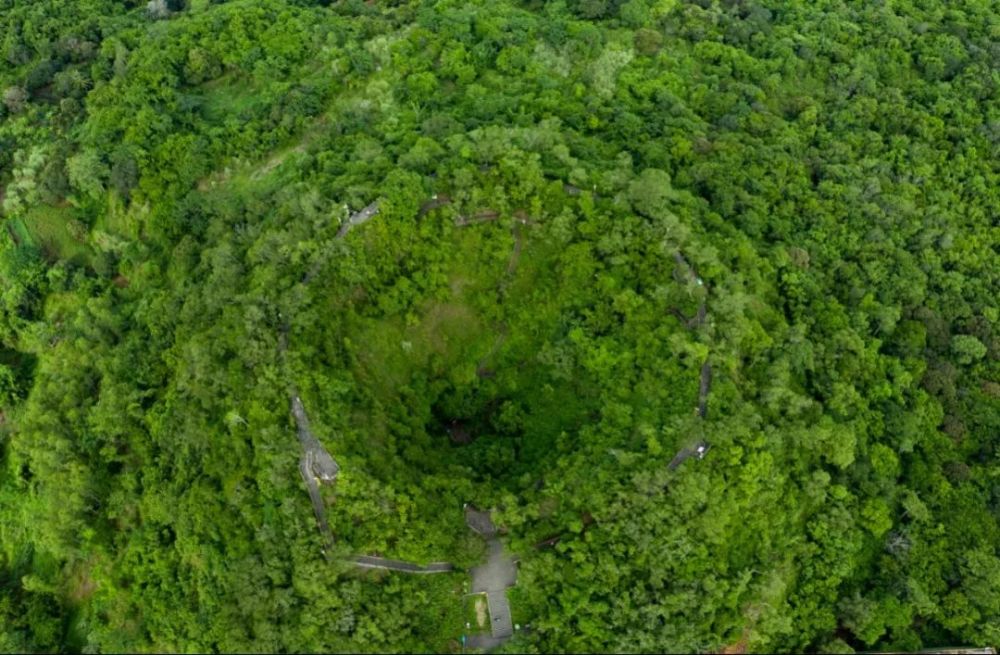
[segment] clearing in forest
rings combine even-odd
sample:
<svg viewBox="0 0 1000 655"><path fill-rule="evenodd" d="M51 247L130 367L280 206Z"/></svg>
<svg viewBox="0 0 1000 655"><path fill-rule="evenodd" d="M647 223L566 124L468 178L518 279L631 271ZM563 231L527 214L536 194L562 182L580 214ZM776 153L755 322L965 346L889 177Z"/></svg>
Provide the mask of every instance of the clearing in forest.
<svg viewBox="0 0 1000 655"><path fill-rule="evenodd" d="M27 212L22 224L25 230L30 236L31 242L40 247L49 259L71 261L78 264L89 265L94 252L87 243L85 228L81 227L80 234L74 234L73 227L77 218L76 210L69 206L59 207L47 205L39 205ZM20 228L15 220L15 230Z"/></svg>

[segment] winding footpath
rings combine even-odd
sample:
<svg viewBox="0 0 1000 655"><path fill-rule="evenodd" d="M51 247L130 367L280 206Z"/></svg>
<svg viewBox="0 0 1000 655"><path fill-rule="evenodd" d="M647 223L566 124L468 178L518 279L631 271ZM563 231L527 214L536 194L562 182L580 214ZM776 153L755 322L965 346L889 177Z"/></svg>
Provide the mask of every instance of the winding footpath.
<svg viewBox="0 0 1000 655"><path fill-rule="evenodd" d="M490 635L471 635L465 643L471 648L486 651L501 645L514 635L514 627L506 590L516 584L517 574L516 561L505 552L489 512L484 512L467 505L464 510L467 526L487 541L487 560L471 570L471 594L485 594L490 616ZM334 537L326 518L320 484L334 484L341 467L312 433L308 415L293 383L289 388L292 415L295 421L301 452L299 470L310 497L319 528L328 546L323 553L329 559L334 543ZM420 575L455 572L455 566L449 562L433 562L423 566L410 562L367 555L356 555L348 559L358 568L381 570ZM680 272L675 269L675 279L682 283L693 282L703 294L694 316L689 318L676 309L671 310L688 329L699 330L707 319L707 287L680 251L675 251L674 258ZM530 223L522 211L513 225L514 247L500 289L501 295L515 272L522 246L522 238L518 225ZM376 200L347 219L336 233L336 240L343 239L351 229L368 221L379 213L380 200ZM695 411L700 420L705 420L712 377L711 366L707 358L701 367L698 404ZM710 447L706 442L700 440L678 452L667 468L674 470L691 457L703 458ZM469 216L457 216L456 225L461 226L498 220L498 212L486 209ZM443 195L433 197L420 208L419 215L450 204L451 199ZM285 322L279 336L279 354L288 374L286 358L289 327ZM315 266L300 281L305 286L311 282L317 270ZM490 355L497 350L505 335L504 328ZM482 375L486 372L483 360L476 371ZM577 189L566 186L566 192L572 196Z"/></svg>
<svg viewBox="0 0 1000 655"><path fill-rule="evenodd" d="M296 421L298 437L303 452L299 464L299 470L308 490L318 524L328 546L324 553L328 557L334 543L334 538L326 519L324 503L319 488L319 484L334 484L340 468L333 458L323 447L311 431L307 414L298 395L292 397L292 413Z"/></svg>
<svg viewBox="0 0 1000 655"><path fill-rule="evenodd" d="M680 251L675 251L674 258L678 266L683 272L679 277L675 271L675 279L681 283L692 282L699 288L704 289L705 296L701 300L695 316L689 319L675 308L671 310L683 324L690 329L696 330L702 327L707 317L707 302L708 288L702 279ZM707 357L701 366L700 375L698 404L695 410L696 415L703 421L706 417L712 378L712 367ZM703 458L710 448L709 444L703 440L699 440L690 446L681 449L675 456L668 465L668 470L674 470L691 457Z"/></svg>
<svg viewBox="0 0 1000 655"><path fill-rule="evenodd" d="M515 633L505 590L516 583L516 563L504 550L488 512L480 512L467 506L465 514L467 525L487 540L488 555L485 564L471 569L472 593L482 593L486 595L491 618L491 635L473 635L467 643L471 648L489 650L505 642ZM323 552L329 561L335 541L327 520L320 485L335 483L341 467L313 433L308 414L294 384L290 383L288 389L291 411L295 424L300 448L299 471L311 500L319 529L327 545ZM426 565L369 555L356 555L347 559L359 569L385 570L409 574L423 575L456 572L455 566L449 562L431 562ZM380 201L376 201L352 215L340 226L335 238L343 239L351 229L366 222L378 214ZM279 359L287 377L291 378L287 360L289 325L287 319L280 327L278 342ZM496 220L498 213L488 210L474 216L472 220L460 217L459 225ZM515 227L515 249L507 268L507 278L512 275L520 250L520 236ZM436 196L421 208L421 215L431 209L449 204L450 198ZM318 270L315 264L303 277L300 283L308 286Z"/></svg>
<svg viewBox="0 0 1000 655"><path fill-rule="evenodd" d="M350 559L358 568L378 569L417 574L425 574L446 573L455 571L454 565L449 562L433 562L423 566L409 562L372 556L356 556Z"/></svg>
<svg viewBox="0 0 1000 655"><path fill-rule="evenodd" d="M295 421L301 452L298 468L311 500L318 526L326 544L323 554L329 561L335 541L325 515L325 505L319 488L321 484L334 484L341 468L312 432L308 416L294 384L289 384L288 391L290 398L291 413ZM285 320L280 329L278 343L279 361L287 377L287 359L289 324Z"/></svg>
<svg viewBox="0 0 1000 655"><path fill-rule="evenodd" d="M380 200L376 200L361 210L350 216L341 226L336 235L336 239L342 239L351 229L368 221L379 213Z"/></svg>

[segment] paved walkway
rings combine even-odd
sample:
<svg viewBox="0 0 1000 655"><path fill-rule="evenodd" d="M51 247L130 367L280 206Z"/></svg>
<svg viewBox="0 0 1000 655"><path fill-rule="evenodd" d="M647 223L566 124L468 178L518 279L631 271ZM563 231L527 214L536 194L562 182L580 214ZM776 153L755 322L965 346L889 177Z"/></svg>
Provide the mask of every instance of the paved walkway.
<svg viewBox="0 0 1000 655"><path fill-rule="evenodd" d="M418 574L428 574L452 572L455 566L448 562L435 562L422 566L409 562L378 557L370 556L356 556L350 559L356 565L361 568L379 569Z"/></svg>
<svg viewBox="0 0 1000 655"><path fill-rule="evenodd" d="M466 522L469 528L488 539L493 538L496 534L497 530L491 519L489 512L479 511L470 505L466 505L464 510Z"/></svg>
<svg viewBox="0 0 1000 655"><path fill-rule="evenodd" d="M690 447L686 447L679 451L668 466L668 470L675 470L685 461L691 457L696 456L701 460L710 447L703 441L698 441Z"/></svg>
<svg viewBox="0 0 1000 655"><path fill-rule="evenodd" d="M506 593L506 589L516 584L517 570L515 559L504 553L503 546L497 536L497 530L488 512L482 512L467 505L465 511L466 521L470 528L487 539L488 554L486 563L471 570L471 593L485 593L491 620L491 637L473 636L469 642L469 646L479 649L488 650L501 644L512 636L514 631L510 608Z"/></svg>
<svg viewBox="0 0 1000 655"><path fill-rule="evenodd" d="M475 593L488 593L492 591L502 591L516 584L517 568L513 558L503 552L503 546L497 538L491 538L487 543L488 551L487 560L485 564L475 567L471 571L472 582L470 592Z"/></svg>
<svg viewBox="0 0 1000 655"><path fill-rule="evenodd" d="M341 239L353 228L366 222L379 213L379 200L377 200L349 217L341 226L336 235L336 239Z"/></svg>
<svg viewBox="0 0 1000 655"><path fill-rule="evenodd" d="M291 407L296 422L302 453L299 463L299 471L308 491L314 510L319 528L327 543L324 555L329 559L334 543L334 537L325 516L325 505L319 489L319 484L333 484L336 480L340 467L311 431L307 414L299 397L293 392Z"/></svg>

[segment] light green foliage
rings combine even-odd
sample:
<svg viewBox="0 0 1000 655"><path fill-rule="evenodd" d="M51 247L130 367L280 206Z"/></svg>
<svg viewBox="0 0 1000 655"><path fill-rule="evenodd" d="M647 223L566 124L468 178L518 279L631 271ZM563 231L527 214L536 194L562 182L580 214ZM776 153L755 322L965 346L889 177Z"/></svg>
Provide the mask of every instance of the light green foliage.
<svg viewBox="0 0 1000 655"><path fill-rule="evenodd" d="M951 349L957 360L961 363L966 364L970 364L984 357L987 352L987 347L975 336L963 334L952 336L951 345Z"/></svg>
<svg viewBox="0 0 1000 655"><path fill-rule="evenodd" d="M110 172L107 166L101 159L98 153L93 150L84 150L67 160L67 169L70 181L74 188L85 197L93 199L99 198L103 194L105 187L105 181Z"/></svg>
<svg viewBox="0 0 1000 655"><path fill-rule="evenodd" d="M609 44L594 63L591 71L593 88L598 97L606 99L611 97L614 92L616 79L621 69L628 65L634 56L632 50L617 44Z"/></svg>
<svg viewBox="0 0 1000 655"><path fill-rule="evenodd" d="M628 191L629 200L637 212L650 218L666 220L669 215L670 200L674 197L671 187L670 175L659 169L646 169L634 180L629 184Z"/></svg>
<svg viewBox="0 0 1000 655"><path fill-rule="evenodd" d="M893 450L884 444L878 443L872 446L870 457L873 469L878 476L889 479L895 479L900 473L900 464L899 459Z"/></svg>
<svg viewBox="0 0 1000 655"><path fill-rule="evenodd" d="M5 214L0 225L0 651L458 652L466 618L462 584L485 546L462 526L463 503L493 508L506 546L520 557L518 585L510 592L516 621L532 627L504 647L516 652L794 652L909 651L960 644L997 646L1000 621L996 453L1000 422L997 235L997 11L987 3L629 2L321 2L258 0L126 3L109 0L0 1L0 184ZM320 439L343 467L335 487L321 491L337 543L328 563L297 466L299 449L289 408L288 385L297 387ZM414 576L353 569L342 558L361 553L457 564L454 575ZM343 221L377 200L380 213L338 239ZM712 370L704 418L698 412L704 363ZM704 440L706 457L672 460Z"/></svg>
<svg viewBox="0 0 1000 655"><path fill-rule="evenodd" d="M3 201L3 210L7 215L16 216L21 214L26 208L39 201L39 176L46 163L47 156L46 149L41 146L36 146L27 151L23 150L17 151L14 156L12 179L6 188L6 192Z"/></svg>

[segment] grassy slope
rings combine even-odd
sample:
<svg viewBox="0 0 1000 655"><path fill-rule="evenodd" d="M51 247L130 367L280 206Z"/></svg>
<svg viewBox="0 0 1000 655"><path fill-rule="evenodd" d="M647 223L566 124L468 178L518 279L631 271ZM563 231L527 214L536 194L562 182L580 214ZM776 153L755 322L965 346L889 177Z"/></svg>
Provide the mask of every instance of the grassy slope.
<svg viewBox="0 0 1000 655"><path fill-rule="evenodd" d="M38 204L26 213L23 223L33 242L41 248L52 261L62 260L81 265L90 265L93 253L89 246L72 235L69 228L70 222L77 219L76 210L70 206L58 207Z"/></svg>

